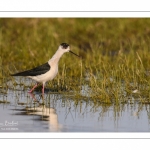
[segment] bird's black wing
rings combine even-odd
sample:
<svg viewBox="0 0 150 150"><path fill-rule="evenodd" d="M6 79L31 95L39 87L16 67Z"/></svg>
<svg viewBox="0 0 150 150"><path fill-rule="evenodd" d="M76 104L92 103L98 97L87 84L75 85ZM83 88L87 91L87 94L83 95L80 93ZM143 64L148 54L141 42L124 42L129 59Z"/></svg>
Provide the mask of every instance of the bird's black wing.
<svg viewBox="0 0 150 150"><path fill-rule="evenodd" d="M21 72L14 74L10 75L13 76L35 76L43 74L50 70L51 67L50 66L48 63L48 62L44 64L32 69Z"/></svg>

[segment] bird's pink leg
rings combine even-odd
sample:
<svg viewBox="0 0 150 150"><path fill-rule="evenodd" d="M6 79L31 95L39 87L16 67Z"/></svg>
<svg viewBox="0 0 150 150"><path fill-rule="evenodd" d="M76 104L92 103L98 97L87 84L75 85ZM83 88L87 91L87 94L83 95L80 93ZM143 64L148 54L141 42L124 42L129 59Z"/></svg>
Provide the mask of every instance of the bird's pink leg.
<svg viewBox="0 0 150 150"><path fill-rule="evenodd" d="M42 93L44 96L44 87L45 83L43 83Z"/></svg>
<svg viewBox="0 0 150 150"><path fill-rule="evenodd" d="M29 93L29 94L32 98L34 101L38 101L33 94L34 93Z"/></svg>
<svg viewBox="0 0 150 150"><path fill-rule="evenodd" d="M38 83L29 91L27 92L32 93L35 88L40 84Z"/></svg>

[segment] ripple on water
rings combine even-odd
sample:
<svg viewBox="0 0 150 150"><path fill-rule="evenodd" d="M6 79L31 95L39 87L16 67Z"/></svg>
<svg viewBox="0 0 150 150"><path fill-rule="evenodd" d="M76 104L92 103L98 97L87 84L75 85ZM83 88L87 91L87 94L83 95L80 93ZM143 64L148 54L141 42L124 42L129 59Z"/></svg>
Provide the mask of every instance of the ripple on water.
<svg viewBox="0 0 150 150"><path fill-rule="evenodd" d="M0 114L2 114L0 118L0 132L146 132L150 131L150 106L145 104L137 104L139 103L117 105L111 104L113 105L96 105L91 101L85 101L81 100L77 103L69 97L65 98L61 94L57 93L46 92L44 96L44 102L43 104L41 93L35 92L32 94L27 93L27 91L18 90L12 91L14 90L8 90L6 94L0 94L0 101L7 101L10 103L0 103ZM86 92L81 91L83 95Z"/></svg>

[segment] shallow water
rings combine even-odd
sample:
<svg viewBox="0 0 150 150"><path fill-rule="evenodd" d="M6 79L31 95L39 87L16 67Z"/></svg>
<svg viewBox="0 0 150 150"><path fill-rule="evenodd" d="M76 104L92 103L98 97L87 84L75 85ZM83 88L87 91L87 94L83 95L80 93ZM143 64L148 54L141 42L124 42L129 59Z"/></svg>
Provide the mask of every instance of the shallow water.
<svg viewBox="0 0 150 150"><path fill-rule="evenodd" d="M9 90L4 94L0 93L0 99L1 101L5 100L11 103L0 103L0 132L150 132L150 105L144 105L136 103L130 104L131 103L123 104L118 106L114 105L96 105L91 101L80 101L76 105L75 101L70 98L66 98L62 95L57 93L46 92L44 96L44 104L42 99L41 93L37 92L30 94L26 91L21 90Z"/></svg>

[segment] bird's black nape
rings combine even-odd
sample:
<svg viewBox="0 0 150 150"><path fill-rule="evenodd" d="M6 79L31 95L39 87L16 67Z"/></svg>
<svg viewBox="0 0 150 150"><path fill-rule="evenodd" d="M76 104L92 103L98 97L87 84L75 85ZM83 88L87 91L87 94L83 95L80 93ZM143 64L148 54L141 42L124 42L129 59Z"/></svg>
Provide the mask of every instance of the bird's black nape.
<svg viewBox="0 0 150 150"><path fill-rule="evenodd" d="M62 43L61 45L63 48L64 49L68 48L69 44L65 43Z"/></svg>

